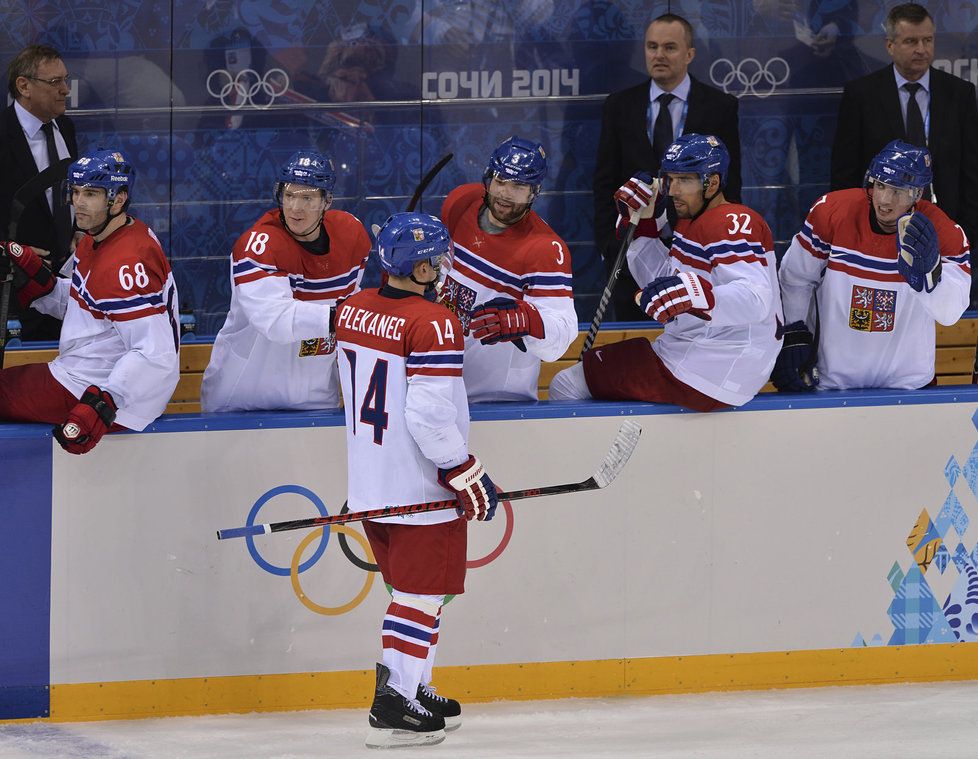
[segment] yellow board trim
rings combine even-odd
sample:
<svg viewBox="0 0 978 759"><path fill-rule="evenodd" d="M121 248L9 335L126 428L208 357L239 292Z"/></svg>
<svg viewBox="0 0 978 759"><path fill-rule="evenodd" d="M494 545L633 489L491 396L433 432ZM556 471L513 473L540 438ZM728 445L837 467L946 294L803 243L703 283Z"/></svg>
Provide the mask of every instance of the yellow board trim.
<svg viewBox="0 0 978 759"><path fill-rule="evenodd" d="M441 691L468 703L501 700L519 700L634 695L978 679L978 642L908 646L886 646L843 649L566 662L489 665L438 668L435 680ZM264 711L290 711L310 709L362 708L369 704L374 682L373 670L361 671L177 679L55 685L51 688L50 721L62 722Z"/></svg>

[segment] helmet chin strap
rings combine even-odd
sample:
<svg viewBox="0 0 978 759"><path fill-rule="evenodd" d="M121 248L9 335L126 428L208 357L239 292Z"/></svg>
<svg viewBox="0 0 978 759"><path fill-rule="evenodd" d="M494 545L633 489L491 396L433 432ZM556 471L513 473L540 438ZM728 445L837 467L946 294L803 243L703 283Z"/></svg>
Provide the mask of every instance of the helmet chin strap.
<svg viewBox="0 0 978 759"><path fill-rule="evenodd" d="M691 221L695 220L706 211L710 204L720 193L722 189L718 184L718 189L713 195L708 198L706 196L706 185L709 183L705 181L703 191L703 203L701 209L691 217Z"/></svg>
<svg viewBox="0 0 978 759"><path fill-rule="evenodd" d="M121 211L113 215L109 212L115 200L107 205L107 213L105 221L96 228L85 230L83 230L85 234L95 238L102 234L110 223L116 218L126 213L128 203L125 205Z"/></svg>
<svg viewBox="0 0 978 759"><path fill-rule="evenodd" d="M321 225L322 222L321 213L319 218L304 232L294 232L289 226L282 209L280 210L281 221L288 231L294 236L298 238L302 238L310 234Z"/></svg>

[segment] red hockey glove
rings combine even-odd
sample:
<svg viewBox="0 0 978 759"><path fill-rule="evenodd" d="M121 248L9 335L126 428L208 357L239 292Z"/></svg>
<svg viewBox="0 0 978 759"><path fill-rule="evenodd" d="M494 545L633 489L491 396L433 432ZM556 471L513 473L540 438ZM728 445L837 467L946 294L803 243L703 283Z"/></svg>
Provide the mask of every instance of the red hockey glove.
<svg viewBox="0 0 978 759"><path fill-rule="evenodd" d="M675 276L660 277L652 282L636 295L636 302L650 317L663 324L683 313L688 313L701 319L708 320L712 318L708 312L716 305L710 282L691 272L683 272Z"/></svg>
<svg viewBox="0 0 978 759"><path fill-rule="evenodd" d="M496 489L481 463L476 457L469 455L467 461L451 469L439 469L438 482L445 488L455 492L458 503L457 512L468 520L475 518L481 521L490 521L494 515L498 500Z"/></svg>
<svg viewBox="0 0 978 759"><path fill-rule="evenodd" d="M14 283L21 306L26 309L36 299L48 294L54 289L55 277L31 247L21 245L15 242L0 242L0 255L6 254L20 271L22 276L15 275Z"/></svg>
<svg viewBox="0 0 978 759"><path fill-rule="evenodd" d="M84 392L80 401L71 409L65 422L53 428L54 437L65 450L74 454L83 454L92 449L112 425L116 417L117 407L110 393L91 384Z"/></svg>
<svg viewBox="0 0 978 759"><path fill-rule="evenodd" d="M639 172L618 189L614 196L619 213L617 235L620 239L624 239L629 224L634 221L637 225L634 237L659 237L661 228L665 223L665 199L659 192L659 182L646 172Z"/></svg>
<svg viewBox="0 0 978 759"><path fill-rule="evenodd" d="M536 307L525 301L518 301L506 298L495 298L473 308L470 324L470 333L484 344L490 345L503 341L513 341L528 336L542 339L545 335L544 325L540 314Z"/></svg>

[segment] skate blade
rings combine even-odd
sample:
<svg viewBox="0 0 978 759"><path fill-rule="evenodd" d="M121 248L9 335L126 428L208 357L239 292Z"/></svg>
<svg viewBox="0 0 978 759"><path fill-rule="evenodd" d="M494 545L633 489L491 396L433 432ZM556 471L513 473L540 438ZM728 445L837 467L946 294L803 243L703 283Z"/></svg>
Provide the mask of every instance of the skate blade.
<svg viewBox="0 0 978 759"><path fill-rule="evenodd" d="M450 717L445 717L445 727L444 729L446 733L454 731L460 728L462 724L461 717L460 715L456 716Z"/></svg>
<svg viewBox="0 0 978 759"><path fill-rule="evenodd" d="M445 730L438 730L424 733L407 730L375 728L371 728L366 737L365 744L367 748L381 749L438 745L446 739Z"/></svg>

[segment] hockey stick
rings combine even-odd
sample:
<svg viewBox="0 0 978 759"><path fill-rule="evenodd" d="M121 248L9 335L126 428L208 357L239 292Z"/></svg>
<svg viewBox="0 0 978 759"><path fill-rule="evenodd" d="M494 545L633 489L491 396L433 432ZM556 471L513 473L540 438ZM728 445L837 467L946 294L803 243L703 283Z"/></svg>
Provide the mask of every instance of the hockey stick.
<svg viewBox="0 0 978 759"><path fill-rule="evenodd" d="M423 177L417 187L407 206L406 211L410 212L414 211L424 192L444 166L453 158L453 153L450 152L441 158Z"/></svg>
<svg viewBox="0 0 978 759"><path fill-rule="evenodd" d="M629 419L621 426L604 460L592 476L582 482L512 491L498 491L498 499L509 501L594 490L606 487L620 474L634 451L641 433L641 425ZM258 535L278 532L395 516L414 514L456 508L458 502L454 499L382 508L361 512L354 512L326 517L321 517L217 530L217 540Z"/></svg>
<svg viewBox="0 0 978 759"><path fill-rule="evenodd" d="M619 277L621 269L624 264L628 249L635 235L639 219L638 212L633 212L630 216L629 225L615 260L606 285L603 291L596 311L583 345L579 360L583 360L584 355L591 349L601 325L606 310Z"/></svg>
<svg viewBox="0 0 978 759"><path fill-rule="evenodd" d="M51 165L24 183L14 194L12 199L6 241L16 241L19 220L27 205L36 197L65 178L68 167L75 159L70 157ZM13 277L12 263L0 284L0 369L3 368L7 338L7 325ZM4 251L0 255L6 255Z"/></svg>

